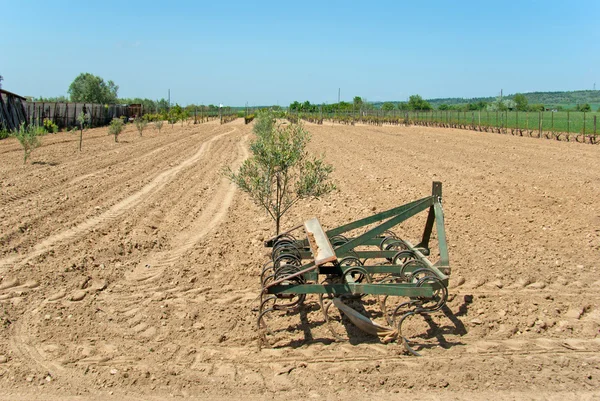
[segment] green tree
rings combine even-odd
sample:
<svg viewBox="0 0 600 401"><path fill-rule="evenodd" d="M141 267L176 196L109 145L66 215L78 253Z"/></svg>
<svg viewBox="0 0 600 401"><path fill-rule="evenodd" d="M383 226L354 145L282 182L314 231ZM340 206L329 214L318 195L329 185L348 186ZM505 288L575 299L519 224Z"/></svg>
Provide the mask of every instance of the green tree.
<svg viewBox="0 0 600 401"><path fill-rule="evenodd" d="M529 105L527 110L530 111L544 111L545 109L544 105L542 104L533 104Z"/></svg>
<svg viewBox="0 0 600 401"><path fill-rule="evenodd" d="M410 110L409 106L407 102L399 102L397 106L399 110L406 111Z"/></svg>
<svg viewBox="0 0 600 401"><path fill-rule="evenodd" d="M521 111L527 111L528 109L528 101L524 94L516 93L518 94L515 94L513 99L516 104L516 110Z"/></svg>
<svg viewBox="0 0 600 401"><path fill-rule="evenodd" d="M589 112L591 111L591 107L590 104L586 103L582 104L577 105L577 110L583 112Z"/></svg>
<svg viewBox="0 0 600 401"><path fill-rule="evenodd" d="M27 127L22 123L17 131L13 134L18 141L21 145L24 151L24 159L23 164L25 164L33 150L40 146L41 144L39 137L43 135L45 131L42 127L36 126L32 124Z"/></svg>
<svg viewBox="0 0 600 401"><path fill-rule="evenodd" d="M274 221L277 235L279 234L282 216L294 205L300 200L310 198L318 198L329 193L335 189L335 185L330 182L329 176L333 169L331 165L326 164L322 159L309 156L306 147L310 139L310 135L300 124L292 124L284 126L276 125L275 116L271 111L263 111L258 113L253 130L257 138L250 146L252 156L243 163L237 173L227 169L226 174L240 189L248 194L256 204L264 208Z"/></svg>
<svg viewBox="0 0 600 401"><path fill-rule="evenodd" d="M363 101L361 97L359 96L355 96L353 100L353 104L355 109L360 110L363 104Z"/></svg>
<svg viewBox="0 0 600 401"><path fill-rule="evenodd" d="M431 110L432 106L425 100L419 95L411 95L408 102L408 106L410 110Z"/></svg>
<svg viewBox="0 0 600 401"><path fill-rule="evenodd" d="M395 103L389 102L384 102L382 106L382 110L386 111L390 111L395 109L396 108L394 104Z"/></svg>
<svg viewBox="0 0 600 401"><path fill-rule="evenodd" d="M81 73L70 85L68 91L71 101L76 102L84 102L104 104L113 104L117 103L118 86L112 81L105 82L101 77L93 75L89 73Z"/></svg>
<svg viewBox="0 0 600 401"><path fill-rule="evenodd" d="M438 109L444 111L444 110L448 110L449 108L450 107L446 104L440 104L438 107Z"/></svg>
<svg viewBox="0 0 600 401"><path fill-rule="evenodd" d="M175 123L180 119L183 113L183 108L178 104L177 104L171 108L168 113L168 121L172 126L173 129Z"/></svg>

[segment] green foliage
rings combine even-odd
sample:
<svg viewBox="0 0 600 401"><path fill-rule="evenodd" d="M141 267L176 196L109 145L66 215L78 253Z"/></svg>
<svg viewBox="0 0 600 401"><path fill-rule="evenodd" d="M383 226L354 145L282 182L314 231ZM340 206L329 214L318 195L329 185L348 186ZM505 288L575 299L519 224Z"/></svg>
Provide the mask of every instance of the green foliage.
<svg viewBox="0 0 600 401"><path fill-rule="evenodd" d="M135 119L135 124L141 138L144 129L145 129L148 123L149 122L145 119L139 117Z"/></svg>
<svg viewBox="0 0 600 401"><path fill-rule="evenodd" d="M432 109L432 106L419 95L411 95L409 98L408 104L408 108L411 110L427 111Z"/></svg>
<svg viewBox="0 0 600 401"><path fill-rule="evenodd" d="M444 111L449 109L449 106L446 104L441 104L438 106L438 110L440 110Z"/></svg>
<svg viewBox="0 0 600 401"><path fill-rule="evenodd" d="M80 128L82 131L84 127L87 122L88 119L85 113L81 112L80 113L77 117L77 120L80 126Z"/></svg>
<svg viewBox="0 0 600 401"><path fill-rule="evenodd" d="M528 106L529 107L525 110L529 111L536 112L545 110L545 106L542 104L532 104ZM518 108L516 109L520 111Z"/></svg>
<svg viewBox="0 0 600 401"><path fill-rule="evenodd" d="M156 129L157 129L159 134L160 134L161 129L163 125L163 120L162 119L154 121L154 125Z"/></svg>
<svg viewBox="0 0 600 401"><path fill-rule="evenodd" d="M43 120L43 128L46 132L50 133L54 133L58 132L58 126L50 119L47 118Z"/></svg>
<svg viewBox="0 0 600 401"><path fill-rule="evenodd" d="M23 122L16 132L13 133L13 135L19 142L23 148L24 152L24 164L26 163L32 151L41 145L41 140L40 142L39 137L45 134L44 128L31 124L27 128Z"/></svg>
<svg viewBox="0 0 600 401"><path fill-rule="evenodd" d="M257 138L250 146L252 156L243 163L237 173L227 169L226 174L241 190L249 194L255 203L264 208L274 221L276 228L276 234L279 234L282 216L295 204L302 199L313 198L318 198L329 193L335 189L335 185L329 181L329 176L333 169L331 165L327 165L322 159L309 156L306 150L306 146L310 140L310 135L300 124L276 125L275 116L271 111L258 113L253 130Z"/></svg>
<svg viewBox="0 0 600 401"><path fill-rule="evenodd" d="M589 112L591 111L591 107L590 104L586 103L582 104L577 105L577 111L585 112Z"/></svg>
<svg viewBox="0 0 600 401"><path fill-rule="evenodd" d="M83 111L78 115L77 120L79 122L80 128L79 148L79 151L81 151L82 147L83 131L85 123L86 125L87 119L85 112L84 114Z"/></svg>
<svg viewBox="0 0 600 401"><path fill-rule="evenodd" d="M356 109L360 110L363 104L363 100L360 96L356 96L353 98L353 102L355 109Z"/></svg>
<svg viewBox="0 0 600 401"><path fill-rule="evenodd" d="M558 110L560 105L563 109L574 108L578 104L588 103L591 105L600 104L600 90L582 90L580 91L542 92L537 92L521 93L527 100L528 104L543 104L547 107L553 108ZM481 98L445 98L427 99L432 105L439 108L439 104L462 106L468 103L476 103L480 101L488 103L492 103L495 99L494 97L485 97ZM507 95L505 98L514 100L514 95Z"/></svg>
<svg viewBox="0 0 600 401"><path fill-rule="evenodd" d="M11 136L11 132L6 130L0 130L0 140L2 139L9 138L7 137Z"/></svg>
<svg viewBox="0 0 600 401"><path fill-rule="evenodd" d="M105 82L101 77L93 75L89 73L81 73L70 85L68 91L72 102L84 102L104 104L112 104L117 103L117 98L118 86L112 81Z"/></svg>
<svg viewBox="0 0 600 401"><path fill-rule="evenodd" d="M172 126L183 117L183 109L180 105L176 104L176 105L172 107L169 111L167 115L167 119L168 121Z"/></svg>
<svg viewBox="0 0 600 401"><path fill-rule="evenodd" d="M33 97L29 98L28 96L28 100L35 102L59 103L65 103L69 101L70 100L66 97L61 95L62 96L54 97L47 97L45 98L41 96L36 98L37 97Z"/></svg>
<svg viewBox="0 0 600 401"><path fill-rule="evenodd" d="M143 113L158 113L165 112L169 109L168 101L164 99L157 100L153 100L145 98L122 98L117 100L119 104L131 105L132 104L141 104Z"/></svg>
<svg viewBox="0 0 600 401"><path fill-rule="evenodd" d="M118 137L122 131L124 126L123 120L119 118L113 118L109 126L109 135L114 135L115 142L118 142Z"/></svg>
<svg viewBox="0 0 600 401"><path fill-rule="evenodd" d="M382 110L386 111L390 111L395 109L396 108L394 104L395 103L389 102L384 102L382 106Z"/></svg>
<svg viewBox="0 0 600 401"><path fill-rule="evenodd" d="M255 114L249 114L244 117L245 121L245 124L248 124L254 120L255 116Z"/></svg>
<svg viewBox="0 0 600 401"><path fill-rule="evenodd" d="M144 114L144 116L142 118L149 122L163 121L167 119L167 114L166 112L162 112L164 113Z"/></svg>
<svg viewBox="0 0 600 401"><path fill-rule="evenodd" d="M516 104L516 110L519 111L524 111L528 110L528 102L527 98L522 94L518 93L514 95L513 99Z"/></svg>
<svg viewBox="0 0 600 401"><path fill-rule="evenodd" d="M516 110L517 104L514 100L506 98L502 98L498 96L495 101L487 105L486 110L491 111L499 111Z"/></svg>
<svg viewBox="0 0 600 401"><path fill-rule="evenodd" d="M179 114L179 119L181 122L182 127L184 123L189 117L189 112L187 109L183 109Z"/></svg>
<svg viewBox="0 0 600 401"><path fill-rule="evenodd" d="M294 102L290 104L289 109L290 111L297 112L315 112L319 111L319 106L314 104L311 104L308 100L303 103L299 103L298 101L294 101Z"/></svg>

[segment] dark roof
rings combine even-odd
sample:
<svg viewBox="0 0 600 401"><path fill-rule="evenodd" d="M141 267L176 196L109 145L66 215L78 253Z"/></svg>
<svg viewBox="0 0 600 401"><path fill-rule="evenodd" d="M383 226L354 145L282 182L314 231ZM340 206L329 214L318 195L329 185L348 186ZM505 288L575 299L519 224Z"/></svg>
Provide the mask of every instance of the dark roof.
<svg viewBox="0 0 600 401"><path fill-rule="evenodd" d="M10 96L14 96L19 98L23 100L26 100L26 98L22 96L16 94L5 90L4 89L0 89L0 94L5 94Z"/></svg>

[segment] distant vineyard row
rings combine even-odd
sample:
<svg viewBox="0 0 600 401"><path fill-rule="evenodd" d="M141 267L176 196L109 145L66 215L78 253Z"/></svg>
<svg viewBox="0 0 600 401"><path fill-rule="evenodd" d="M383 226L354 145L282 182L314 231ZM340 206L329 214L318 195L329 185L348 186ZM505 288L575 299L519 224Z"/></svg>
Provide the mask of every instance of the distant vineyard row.
<svg viewBox="0 0 600 401"><path fill-rule="evenodd" d="M418 125L468 129L485 132L509 133L514 135L552 138L560 140L595 143L599 143L598 130L598 125L600 113L594 112L587 113L577 112L526 112L506 111L502 112L480 111L445 111L434 110L430 111L412 111L408 112L396 111L387 112L377 111L366 113L299 113L289 114L288 118L293 121L300 119L314 123L321 124L325 121L353 125L357 123L375 125Z"/></svg>

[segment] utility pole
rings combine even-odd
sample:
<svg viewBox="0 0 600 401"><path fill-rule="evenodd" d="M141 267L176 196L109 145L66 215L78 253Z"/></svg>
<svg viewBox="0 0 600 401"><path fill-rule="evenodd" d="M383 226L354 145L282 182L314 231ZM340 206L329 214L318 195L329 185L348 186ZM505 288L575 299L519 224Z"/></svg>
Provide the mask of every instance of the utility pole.
<svg viewBox="0 0 600 401"><path fill-rule="evenodd" d="M340 100L341 88L338 88L338 103L340 103Z"/></svg>

